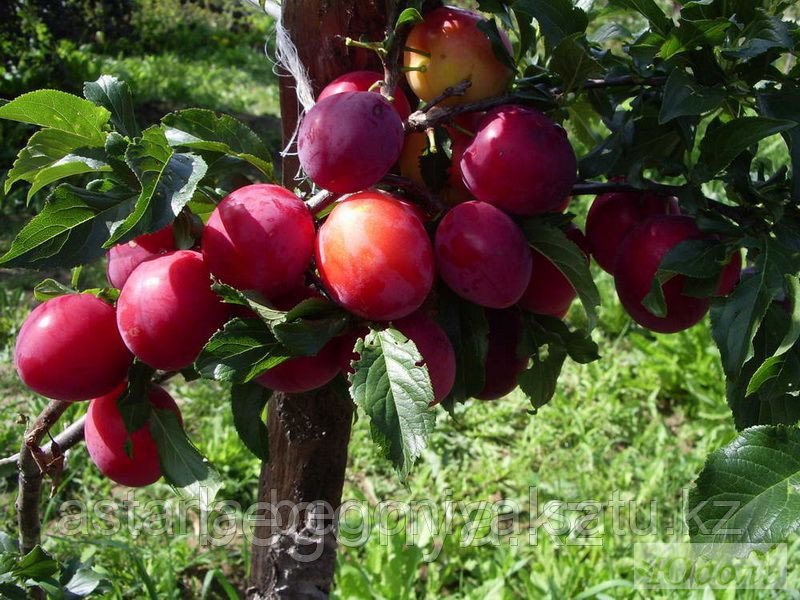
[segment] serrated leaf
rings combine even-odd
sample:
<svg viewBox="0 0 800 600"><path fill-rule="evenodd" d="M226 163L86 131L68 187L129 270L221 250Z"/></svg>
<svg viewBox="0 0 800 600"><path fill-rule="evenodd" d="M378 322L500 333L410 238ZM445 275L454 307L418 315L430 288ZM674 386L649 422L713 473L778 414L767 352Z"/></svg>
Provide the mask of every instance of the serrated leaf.
<svg viewBox="0 0 800 600"><path fill-rule="evenodd" d="M531 357L532 365L518 376L518 384L521 390L528 398L535 411L548 403L552 399L557 387L557 382L567 355L566 351L562 348L555 346L549 349L546 357L542 358L537 355Z"/></svg>
<svg viewBox="0 0 800 600"><path fill-rule="evenodd" d="M573 34L580 34L585 32L588 25L588 18L585 12L579 8L570 0L517 0L513 6L514 10L527 14L536 20L549 52L564 38Z"/></svg>
<svg viewBox="0 0 800 600"><path fill-rule="evenodd" d="M693 542L760 544L785 541L800 525L800 431L796 427L776 426L760 426L746 430L730 444L710 455L689 497L689 531Z"/></svg>
<svg viewBox="0 0 800 600"><path fill-rule="evenodd" d="M664 94L659 117L659 123L666 123L678 117L700 115L714 110L720 106L726 97L725 91L720 87L711 87L700 85L691 75L680 69L674 69L668 78L664 88Z"/></svg>
<svg viewBox="0 0 800 600"><path fill-rule="evenodd" d="M11 569L14 576L20 579L30 579L37 581L45 579L52 576L58 572L59 568L58 563L41 548L38 544L34 549L24 556L20 558L16 565Z"/></svg>
<svg viewBox="0 0 800 600"><path fill-rule="evenodd" d="M234 425L239 436L243 443L256 457L265 462L269 461L269 433L263 419L264 410L271 396L271 391L258 384L234 384L231 388L231 403Z"/></svg>
<svg viewBox="0 0 800 600"><path fill-rule="evenodd" d="M756 331L774 296L765 284L763 262L761 267L753 276L745 277L727 298L714 300L711 311L712 336L720 351L724 371L729 378L735 378L739 376L742 366L752 352L752 344ZM765 261L769 258L762 255L761 261Z"/></svg>
<svg viewBox="0 0 800 600"><path fill-rule="evenodd" d="M778 16L770 14L759 7L757 11L757 18L746 27L741 35L743 42L737 47L723 50L723 55L730 58L747 60L759 56L772 49L791 50L794 46L789 28L790 24L785 22Z"/></svg>
<svg viewBox="0 0 800 600"><path fill-rule="evenodd" d="M201 352L195 363L195 369L205 378L234 383L246 383L271 368L291 357L261 320L236 318L226 323L222 330L215 333Z"/></svg>
<svg viewBox="0 0 800 600"><path fill-rule="evenodd" d="M531 246L545 256L567 279L576 291L586 312L590 330L594 328L597 320L596 308L600 305L600 295L594 282L584 254L577 245L567 238L564 232L558 228L532 219L523 223L523 230Z"/></svg>
<svg viewBox="0 0 800 600"><path fill-rule="evenodd" d="M34 289L34 296L37 301L44 302L53 298L65 295L77 293L77 290L69 286L67 286L51 278L47 278L36 285Z"/></svg>
<svg viewBox="0 0 800 600"><path fill-rule="evenodd" d="M217 152L243 160L254 166L270 181L274 180L270 152L260 139L247 125L228 115L217 115L213 111L200 109L187 109L166 115L162 120L165 130L166 137L170 145L200 150Z"/></svg>
<svg viewBox="0 0 800 600"><path fill-rule="evenodd" d="M216 495L222 484L219 474L188 438L181 424L178 416L174 411L154 408L151 412L150 423L150 430L158 450L162 472L166 480L181 497L192 500L198 500L201 510L210 510Z"/></svg>
<svg viewBox="0 0 800 600"><path fill-rule="evenodd" d="M111 122L121 134L132 138L141 134L135 118L132 96L128 84L110 75L103 75L94 82L84 82L83 93L85 98L97 105L106 108L110 113Z"/></svg>
<svg viewBox="0 0 800 600"><path fill-rule="evenodd" d="M123 221L115 226L109 239L104 245L105 249L129 240L140 235L156 231L170 224L180 213L183 208L192 198L199 182L207 172L207 165L201 157L196 155L175 153L168 144L164 132L160 127L155 126L146 130L141 138L136 140L129 145L125 154L125 160L140 182L141 190L135 202L133 210Z"/></svg>
<svg viewBox="0 0 800 600"><path fill-rule="evenodd" d="M54 90L38 90L24 94L5 104L0 106L0 119L6 119L70 133L81 138L84 145L92 147L102 146L105 136L103 129L111 115L105 108L99 107L88 101L68 93Z"/></svg>
<svg viewBox="0 0 800 600"><path fill-rule="evenodd" d="M583 34L575 34L563 38L552 51L552 55L549 65L551 70L559 75L564 85L564 91L574 91L589 77L603 73L603 67L588 51Z"/></svg>
<svg viewBox="0 0 800 600"><path fill-rule="evenodd" d="M653 30L660 35L666 36L673 27L672 23L657 4L652 0L611 0L611 4L621 7L637 11L648 20Z"/></svg>
<svg viewBox="0 0 800 600"><path fill-rule="evenodd" d="M398 29L403 26L410 25L422 22L424 20L419 11L416 8L410 7L403 10L398 17L395 25L395 29Z"/></svg>
<svg viewBox="0 0 800 600"><path fill-rule="evenodd" d="M9 250L0 260L3 266L43 269L61 267L68 268L95 260L104 254L103 244L109 237L111 228L129 213L133 198L127 195L131 191L124 189L93 192L63 183L53 191L44 209L23 228L14 240Z"/></svg>
<svg viewBox="0 0 800 600"><path fill-rule="evenodd" d="M499 31L496 21L492 18L487 20L482 20L477 23L477 28L485 34L489 39L494 56L505 66L516 73L516 64L513 57L504 43Z"/></svg>
<svg viewBox="0 0 800 600"><path fill-rule="evenodd" d="M761 140L781 132L789 130L796 126L796 122L771 119L763 117L741 117L723 124L707 133L700 145L700 155L696 171L697 177L703 181L707 181L730 164L737 156Z"/></svg>
<svg viewBox="0 0 800 600"><path fill-rule="evenodd" d="M727 31L734 25L727 18L691 21L686 19L681 19L678 27L672 29L661 47L658 56L664 60L668 60L678 54L695 51L699 46L715 46L724 41Z"/></svg>
<svg viewBox="0 0 800 600"><path fill-rule="evenodd" d="M147 365L137 361L130 368L128 372L128 381L124 391L116 401L126 432L129 436L146 425L151 413L151 404L149 400L149 391L155 370Z"/></svg>
<svg viewBox="0 0 800 600"><path fill-rule="evenodd" d="M397 330L386 329L381 331L373 331L363 340L358 341L355 351L361 355L354 365L354 373L350 376L352 398L365 412L369 418L372 437L403 478L407 476L411 467L427 445L427 440L435 425L435 412L428 407L434 398L431 381L426 367L420 366L422 358L414 343L406 338Z"/></svg>
<svg viewBox="0 0 800 600"><path fill-rule="evenodd" d="M591 338L589 333L580 329L572 330L563 320L553 317L528 313L523 313L523 320L526 335L531 347L527 353L534 354L535 350L545 345L564 349L567 354L571 359L580 364L587 364L600 358L598 346Z"/></svg>

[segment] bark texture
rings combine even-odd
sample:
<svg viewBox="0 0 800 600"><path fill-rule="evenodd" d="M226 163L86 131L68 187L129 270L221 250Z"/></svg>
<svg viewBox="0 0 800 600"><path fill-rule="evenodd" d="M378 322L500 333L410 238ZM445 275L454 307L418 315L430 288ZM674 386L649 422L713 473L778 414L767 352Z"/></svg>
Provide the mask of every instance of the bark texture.
<svg viewBox="0 0 800 600"><path fill-rule="evenodd" d="M250 600L327 598L333 578L336 554L334 511L340 506L347 458L347 450L354 408L349 397L334 385L318 391L300 395L274 394L269 404L270 463L262 466L258 499L272 512L267 520L259 522L252 551ZM344 42L345 37L381 39L385 31L390 0L284 0L283 5L283 24L297 47L300 58L308 70L315 92L337 76L352 70L378 67L379 63L372 52L349 49ZM296 128L299 109L292 78L284 73L280 83L283 136L285 144ZM285 186L294 188L293 178L298 169L297 157L289 156L284 160L282 172ZM316 510L307 503L322 502L325 508Z"/></svg>

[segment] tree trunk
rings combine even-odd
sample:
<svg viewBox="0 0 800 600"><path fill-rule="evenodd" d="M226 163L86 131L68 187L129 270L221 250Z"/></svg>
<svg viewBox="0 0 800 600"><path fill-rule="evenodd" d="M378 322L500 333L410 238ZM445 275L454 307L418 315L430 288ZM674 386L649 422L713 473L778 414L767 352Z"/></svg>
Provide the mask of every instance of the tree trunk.
<svg viewBox="0 0 800 600"><path fill-rule="evenodd" d="M256 527L251 563L251 586L247 596L253 600L285 598L300 599L327 598L334 574L336 552L334 512L341 502L353 409L351 400L333 385L301 396L275 393L269 403L270 462L262 466L258 498L271 514ZM381 39L384 34L390 0L284 0L282 22L297 47L299 58L308 71L315 93L331 80L348 71L379 66L373 53L361 50L352 51L345 46L344 37ZM281 109L284 144L288 142L296 128L299 109L292 78L283 73L280 82ZM294 187L293 178L299 167L295 156L283 159L283 185ZM313 503L322 503L322 509L309 507Z"/></svg>

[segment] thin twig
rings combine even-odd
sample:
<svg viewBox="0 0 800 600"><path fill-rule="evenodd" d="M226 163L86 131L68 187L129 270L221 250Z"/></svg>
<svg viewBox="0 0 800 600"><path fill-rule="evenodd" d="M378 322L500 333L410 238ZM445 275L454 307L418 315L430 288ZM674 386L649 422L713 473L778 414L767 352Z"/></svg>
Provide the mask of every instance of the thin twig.
<svg viewBox="0 0 800 600"><path fill-rule="evenodd" d="M311 213L314 215L318 214L324 210L338 199L340 195L334 193L323 189L312 196L306 201L306 205Z"/></svg>
<svg viewBox="0 0 800 600"><path fill-rule="evenodd" d="M407 132L424 130L448 122L460 114L485 111L506 104L526 104L530 102L530 98L525 95L511 92L497 96L459 105L443 107L437 106L433 108L416 111L410 115L405 125ZM640 86L661 86L666 82L666 77L659 77L643 78L631 76L622 76L603 79L588 79L580 86L579 90L587 90L611 87ZM559 88L551 88L550 93L555 96L563 94L563 90Z"/></svg>
<svg viewBox="0 0 800 600"><path fill-rule="evenodd" d="M71 424L63 431L54 437L52 442L41 448L42 452L46 454L52 456L56 447L62 453L72 448L84 439L84 431L85 415ZM20 453L18 453L0 460L0 468L6 467L12 465L18 465L20 457Z"/></svg>
<svg viewBox="0 0 800 600"><path fill-rule="evenodd" d="M447 208L440 198L430 192L426 187L422 186L407 178L392 174L388 174L381 180L381 184L402 189L421 204L425 211L430 214L436 214L443 211Z"/></svg>
<svg viewBox="0 0 800 600"><path fill-rule="evenodd" d="M430 112L435 107L451 97L458 96L463 96L472 84L471 80L465 80L455 85L448 87L439 95L434 98L421 109L421 112L426 113Z"/></svg>

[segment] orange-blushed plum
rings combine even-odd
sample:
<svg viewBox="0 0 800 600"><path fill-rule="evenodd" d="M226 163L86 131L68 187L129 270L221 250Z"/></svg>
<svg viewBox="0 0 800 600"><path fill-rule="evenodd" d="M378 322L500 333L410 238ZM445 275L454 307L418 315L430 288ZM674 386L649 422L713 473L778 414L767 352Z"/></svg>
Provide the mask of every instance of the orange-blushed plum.
<svg viewBox="0 0 800 600"><path fill-rule="evenodd" d="M421 311L417 311L408 316L393 322L393 326L410 340L414 342L428 370L434 393L434 399L431 406L439 403L449 394L455 381L456 365L455 353L452 345L445 331L428 315Z"/></svg>
<svg viewBox="0 0 800 600"><path fill-rule="evenodd" d="M323 347L316 356L307 356L293 357L257 376L255 381L269 389L286 393L301 393L316 389L330 382L341 371L340 348L340 338L334 338Z"/></svg>
<svg viewBox="0 0 800 600"><path fill-rule="evenodd" d="M424 21L414 26L408 35L406 47L422 52L407 50L404 54L404 66L410 68L406 73L407 80L413 92L424 101L429 101L443 93L445 89L466 80L471 81L471 85L463 96L454 96L444 101L443 105L463 104L498 95L508 87L514 72L498 59L487 36L477 25L485 18L476 12L448 6L434 9L425 15ZM500 31L502 41L511 53L511 45L505 33Z"/></svg>
<svg viewBox="0 0 800 600"><path fill-rule="evenodd" d="M303 118L298 133L298 157L303 170L314 183L327 190L343 194L363 190L379 182L388 172L400 157L404 141L403 123L391 104L380 94L368 92L345 92L332 95L315 104Z"/></svg>
<svg viewBox="0 0 800 600"><path fill-rule="evenodd" d="M225 322L230 310L212 290L209 271L200 252L185 250L175 252L143 263L134 271L121 292L117 307L117 322L124 342L137 358L155 369L178 370L190 365L213 334Z"/></svg>
<svg viewBox="0 0 800 600"><path fill-rule="evenodd" d="M280 186L268 184L254 184L237 189L222 200L210 216L202 236L202 254L209 271L223 282L238 289L258 291L268 299L286 293L302 284L305 270L309 267L313 252L315 232L313 218L306 205L292 192Z"/></svg>
<svg viewBox="0 0 800 600"><path fill-rule="evenodd" d="M516 388L518 375L526 368L528 360L519 354L518 347L521 339L522 323L519 311L515 309L487 310L486 315L489 327L487 353L484 372L484 387L476 397L483 400L491 400L500 398L508 394Z"/></svg>
<svg viewBox="0 0 800 600"><path fill-rule="evenodd" d="M593 202L588 213L586 223L586 237L590 252L600 267L609 273L613 273L616 256L623 239L632 228L647 218L654 215L677 214L678 210L675 200L668 196L649 192L625 191L608 193L598 196Z"/></svg>
<svg viewBox="0 0 800 600"><path fill-rule="evenodd" d="M156 482L162 474L156 445L149 427L149 422L130 435L130 457L126 452L127 435L123 419L117 405L117 400L125 390L124 384L110 393L92 400L88 409L85 424L85 440L89 454L93 462L105 476L118 483L130 487L143 487ZM180 411L173 398L162 387L153 385L148 391L148 399L153 408L163 410L171 410L181 417Z"/></svg>
<svg viewBox="0 0 800 600"><path fill-rule="evenodd" d="M317 98L318 102L330 96L345 92L368 92L375 84L383 79L383 74L373 71L353 71L342 75L329 83L320 93ZM394 99L392 103L399 117L404 121L407 119L411 112L410 104L407 97L399 86L394 89ZM379 87L372 90L376 93L380 93Z"/></svg>
<svg viewBox="0 0 800 600"><path fill-rule="evenodd" d="M558 210L577 179L577 161L564 129L536 110L517 106L505 105L492 110L483 118L475 137L463 153L460 164L463 179L466 186L476 199L492 204L510 214L527 215Z"/></svg>
<svg viewBox="0 0 800 600"><path fill-rule="evenodd" d="M418 309L430 292L434 278L434 261L432 245L420 219L396 197L379 191L366 191L352 196L337 204L319 230L316 248L316 262L322 282L333 299L352 313L370 320L383 321L404 317Z"/></svg>
<svg viewBox="0 0 800 600"><path fill-rule="evenodd" d="M107 277L110 284L116 288L121 289L134 269L143 262L176 249L172 226L171 224L153 233L139 236L129 242L113 246L109 251L107 257Z"/></svg>
<svg viewBox="0 0 800 600"><path fill-rule="evenodd" d="M532 249L533 263L530 281L526 290L519 302L520 307L533 313L562 318L566 315L577 294L574 288L570 282L553 263L536 249ZM573 225L566 231L566 236L581 249L585 256L588 264L588 255L585 238L582 232Z"/></svg>
<svg viewBox="0 0 800 600"><path fill-rule="evenodd" d="M125 346L117 328L115 309L109 304L90 294L69 294L50 299L34 309L22 325L16 342L15 361L17 372L24 383L35 392L49 398L64 401L88 400L111 391L125 378L133 357Z"/></svg>
<svg viewBox="0 0 800 600"><path fill-rule="evenodd" d="M490 204L470 200L451 209L441 221L436 231L435 246L437 269L444 282L461 297L480 305L493 308L506 308L516 303L521 297L530 281L532 265L532 254L523 233L510 217Z"/></svg>
<svg viewBox="0 0 800 600"><path fill-rule="evenodd" d="M687 279L683 276L675 276L662 285L667 311L664 317L655 316L641 302L649 293L661 260L673 248L683 241L705 237L691 217L678 215L657 215L646 219L630 231L621 244L615 263L614 277L619 298L625 309L637 323L653 331L663 333L673 333L689 328L701 320L708 310L710 303L709 298L696 298L683 294L683 288Z"/></svg>
<svg viewBox="0 0 800 600"><path fill-rule="evenodd" d="M412 132L406 135L402 152L398 162L401 174L405 177L420 185L425 185L420 164L420 159L424 153L428 148L428 139L426 134L421 132Z"/></svg>

